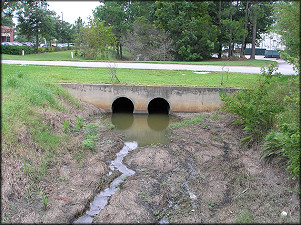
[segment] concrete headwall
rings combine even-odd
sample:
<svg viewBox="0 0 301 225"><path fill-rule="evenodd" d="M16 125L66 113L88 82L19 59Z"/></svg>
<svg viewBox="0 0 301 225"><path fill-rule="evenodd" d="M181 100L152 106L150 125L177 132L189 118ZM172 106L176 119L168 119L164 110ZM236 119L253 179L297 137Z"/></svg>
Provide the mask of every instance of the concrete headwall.
<svg viewBox="0 0 301 225"><path fill-rule="evenodd" d="M230 93L239 89L229 88L226 89L222 88L194 87L164 86L152 86L120 85L98 84L77 84L61 83L62 86L66 88L74 97L93 104L98 107L103 109L108 112L112 112L112 103L117 99L121 97L125 97L131 100L134 105L134 113L148 113L147 108L150 101L159 97L164 99L170 104L170 113L175 112L197 112L215 110L222 106L222 102L220 98L220 92L223 91Z"/></svg>

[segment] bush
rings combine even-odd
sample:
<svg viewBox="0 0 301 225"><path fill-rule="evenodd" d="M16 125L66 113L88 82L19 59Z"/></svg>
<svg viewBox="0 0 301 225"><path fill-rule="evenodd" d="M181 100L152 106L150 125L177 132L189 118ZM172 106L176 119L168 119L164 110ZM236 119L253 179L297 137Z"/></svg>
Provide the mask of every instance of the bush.
<svg viewBox="0 0 301 225"><path fill-rule="evenodd" d="M240 140L249 146L255 142L263 143L263 151L262 158L267 159L275 156L283 158L287 164L287 168L293 177L298 178L300 169L299 167L300 157L300 119L298 79L280 75L272 75L275 71L275 65L269 65L267 71L262 70L262 75L258 82L257 86L255 87L237 92L232 95L223 94L221 97L224 103L223 111L237 114L240 118L235 122L243 125L244 137Z"/></svg>
<svg viewBox="0 0 301 225"><path fill-rule="evenodd" d="M35 52L35 48L34 47L24 46L13 46L5 45L1 45L1 54L19 55L22 55L22 50L24 50L24 54L31 54Z"/></svg>

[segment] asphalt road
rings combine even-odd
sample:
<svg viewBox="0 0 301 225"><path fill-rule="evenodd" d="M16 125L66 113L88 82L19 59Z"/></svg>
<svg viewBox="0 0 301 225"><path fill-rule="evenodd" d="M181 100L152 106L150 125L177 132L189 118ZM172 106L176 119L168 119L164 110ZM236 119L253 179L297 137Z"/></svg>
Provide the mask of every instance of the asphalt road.
<svg viewBox="0 0 301 225"><path fill-rule="evenodd" d="M1 63L8 64L33 65L61 66L87 67L99 67L103 68L112 67L120 68L141 69L150 69L173 70L179 70L202 71L224 71L246 73L255 73L260 74L260 67L235 66L229 66L207 65L194 65L176 64L142 63L123 63L125 62L120 63L114 62L116 63L102 62L91 62L69 61L34 61L12 60L2 60ZM279 72L285 75L296 75L297 73L293 70L292 66L288 64L283 60L277 60L279 67L278 72ZM265 59L260 56L256 59ZM276 60L274 59L266 59L268 60Z"/></svg>

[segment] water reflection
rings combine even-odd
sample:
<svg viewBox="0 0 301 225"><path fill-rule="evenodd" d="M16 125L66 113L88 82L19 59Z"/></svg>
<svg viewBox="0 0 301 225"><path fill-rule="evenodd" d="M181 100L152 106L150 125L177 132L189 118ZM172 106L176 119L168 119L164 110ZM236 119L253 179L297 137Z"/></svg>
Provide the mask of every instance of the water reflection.
<svg viewBox="0 0 301 225"><path fill-rule="evenodd" d="M121 130L125 130L129 129L132 125L134 121L134 115L130 113L113 113L111 117L111 121L113 125L114 124L116 129Z"/></svg>
<svg viewBox="0 0 301 225"><path fill-rule="evenodd" d="M121 131L126 137L126 141L137 141L139 146L142 146L159 143L168 145L169 141L167 133L167 129L166 129L171 121L170 115L164 114L140 114L118 113L113 113L111 116L111 122L115 125L115 129Z"/></svg>

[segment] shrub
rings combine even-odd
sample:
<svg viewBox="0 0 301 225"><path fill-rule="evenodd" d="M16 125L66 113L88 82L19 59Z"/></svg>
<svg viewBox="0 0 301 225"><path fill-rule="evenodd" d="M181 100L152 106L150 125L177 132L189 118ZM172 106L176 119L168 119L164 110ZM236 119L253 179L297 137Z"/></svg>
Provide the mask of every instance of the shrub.
<svg viewBox="0 0 301 225"><path fill-rule="evenodd" d="M22 50L24 50L24 53L27 54L31 54L35 52L35 49L33 47L25 46L13 46L5 45L1 45L1 54L19 55L22 55Z"/></svg>
<svg viewBox="0 0 301 225"><path fill-rule="evenodd" d="M222 94L221 97L224 103L222 110L227 112L234 113L240 117L235 122L243 125L244 137L240 140L249 146L255 142L263 143L262 158L269 159L276 156L283 159L287 164L287 169L294 178L298 178L300 169L299 163L300 161L300 123L299 94L298 81L296 78L279 75L272 75L276 70L274 65L269 65L267 68L262 70L262 75L256 86L248 89L242 90L231 95Z"/></svg>
<svg viewBox="0 0 301 225"><path fill-rule="evenodd" d="M242 124L245 136L241 141L246 144L250 145L257 141L261 141L263 136L269 131L273 125L275 115L283 110L283 105L280 96L274 95L273 89L276 88L274 83L271 83L272 76L271 75L274 71L270 66L268 72L263 71L262 74L263 79L259 79L257 86L249 89L245 89L235 93L232 96L224 94L221 97L224 102L223 111L234 113L241 117L237 121L236 119L236 123Z"/></svg>

